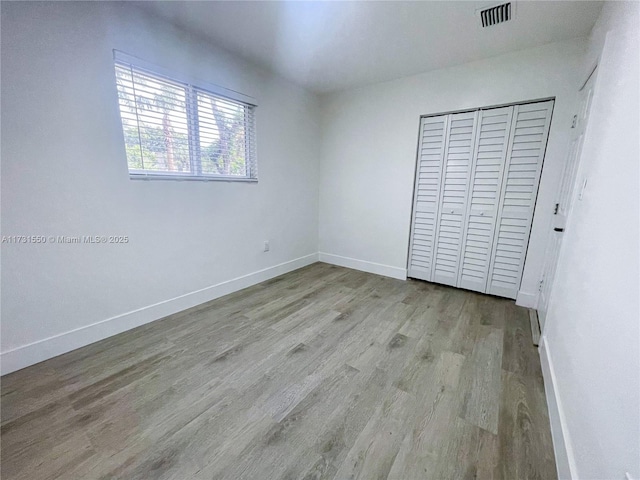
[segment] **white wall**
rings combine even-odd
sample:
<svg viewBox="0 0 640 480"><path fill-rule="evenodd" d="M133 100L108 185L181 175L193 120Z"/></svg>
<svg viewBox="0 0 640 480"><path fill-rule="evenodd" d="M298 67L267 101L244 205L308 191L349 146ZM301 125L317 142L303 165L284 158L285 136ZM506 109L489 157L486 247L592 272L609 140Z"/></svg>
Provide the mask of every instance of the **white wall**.
<svg viewBox="0 0 640 480"><path fill-rule="evenodd" d="M533 306L537 300L538 287L557 185L566 153L569 129L574 110L585 40L552 44L450 68L321 97L323 136L321 162L320 211L320 252L383 265L400 276L406 271L419 121L421 115L552 97L556 100L519 301Z"/></svg>
<svg viewBox="0 0 640 480"><path fill-rule="evenodd" d="M562 476L583 479L624 479L627 471L635 479L640 478L640 385L639 230L640 100L639 96L640 74L640 3L606 3L592 34L582 70L586 73L602 51L577 183L581 185L584 178L588 180L583 199L575 202L566 230L543 338L542 362L548 365L545 374L546 388L556 394L549 399L552 419L557 412L558 421L554 426L554 440L564 437L566 458L559 461Z"/></svg>
<svg viewBox="0 0 640 480"><path fill-rule="evenodd" d="M2 245L2 370L7 372L198 303L316 259L318 218L318 97L164 23L125 4L104 2L2 2L2 235L128 235L128 245ZM258 103L257 116L259 183L129 181L118 110L112 55L114 47L166 68L254 96ZM296 259L300 260L217 289L210 286ZM263 240L271 240L271 252L262 253Z"/></svg>

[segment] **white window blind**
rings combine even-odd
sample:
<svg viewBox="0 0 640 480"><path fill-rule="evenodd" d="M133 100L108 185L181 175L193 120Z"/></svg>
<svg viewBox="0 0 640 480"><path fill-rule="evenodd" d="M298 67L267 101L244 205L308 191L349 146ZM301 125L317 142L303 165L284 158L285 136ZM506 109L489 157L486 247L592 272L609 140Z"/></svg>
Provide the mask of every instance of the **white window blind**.
<svg viewBox="0 0 640 480"><path fill-rule="evenodd" d="M256 181L257 176L254 104L232 98L246 96L229 91L230 95L224 95L202 86L174 79L131 60L129 56L115 52L115 68L118 96L129 172L131 178L148 178L214 180L233 180Z"/></svg>

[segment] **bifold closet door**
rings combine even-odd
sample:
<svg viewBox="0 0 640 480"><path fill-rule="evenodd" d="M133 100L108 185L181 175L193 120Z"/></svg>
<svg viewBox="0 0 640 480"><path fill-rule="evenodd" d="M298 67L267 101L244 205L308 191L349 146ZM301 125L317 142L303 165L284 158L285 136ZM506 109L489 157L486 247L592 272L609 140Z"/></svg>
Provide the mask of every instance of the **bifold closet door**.
<svg viewBox="0 0 640 480"><path fill-rule="evenodd" d="M538 187L552 114L553 100L549 101L514 106L511 137L504 172L499 206L486 292L491 294L515 299L519 288L527 249Z"/></svg>
<svg viewBox="0 0 640 480"><path fill-rule="evenodd" d="M474 291L485 292L490 264L494 233L502 185L503 172L508 148L512 120L513 106L509 107L481 110L479 114L468 199L462 247L461 263L457 286Z"/></svg>
<svg viewBox="0 0 640 480"><path fill-rule="evenodd" d="M420 125L419 145L416 172L412 226L410 240L408 276L430 281L433 259L433 250L443 162L445 147L445 139L448 129L448 115L423 118Z"/></svg>
<svg viewBox="0 0 640 480"><path fill-rule="evenodd" d="M453 286L457 286L462 241L474 147L476 123L478 112L449 114L448 134L446 140L443 169L441 183L438 214L436 218L436 225L433 262L431 281Z"/></svg>
<svg viewBox="0 0 640 480"><path fill-rule="evenodd" d="M541 102L423 118L421 123L410 247L408 276L509 298L516 298L521 280L554 101Z"/></svg>

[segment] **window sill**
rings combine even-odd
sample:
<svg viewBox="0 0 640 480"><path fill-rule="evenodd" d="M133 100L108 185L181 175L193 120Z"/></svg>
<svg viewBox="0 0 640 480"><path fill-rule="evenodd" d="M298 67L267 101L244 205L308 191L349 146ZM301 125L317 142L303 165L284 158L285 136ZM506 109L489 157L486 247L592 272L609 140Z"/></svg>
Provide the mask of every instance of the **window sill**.
<svg viewBox="0 0 640 480"><path fill-rule="evenodd" d="M177 181L190 181L213 182L231 182L254 183L258 182L258 178L236 177L238 178L222 176L200 176L180 175L158 174L130 174L129 177L132 180L141 180L146 181L150 180Z"/></svg>

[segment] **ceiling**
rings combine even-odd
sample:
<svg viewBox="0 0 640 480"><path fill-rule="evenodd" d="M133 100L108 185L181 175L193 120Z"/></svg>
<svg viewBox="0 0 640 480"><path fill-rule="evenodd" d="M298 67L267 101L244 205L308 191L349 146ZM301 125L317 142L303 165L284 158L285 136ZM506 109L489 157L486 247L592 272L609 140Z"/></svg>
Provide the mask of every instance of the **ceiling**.
<svg viewBox="0 0 640 480"><path fill-rule="evenodd" d="M435 1L409 2L400 1L380 2L367 1L351 2L214 2L186 2L152 1L139 4L143 8L160 16L185 29L201 34L225 49L272 70L317 93L340 90L401 77L554 42L587 35L593 27L603 2L577 1L515 1L515 17L512 21L482 29L476 10L499 2Z"/></svg>

